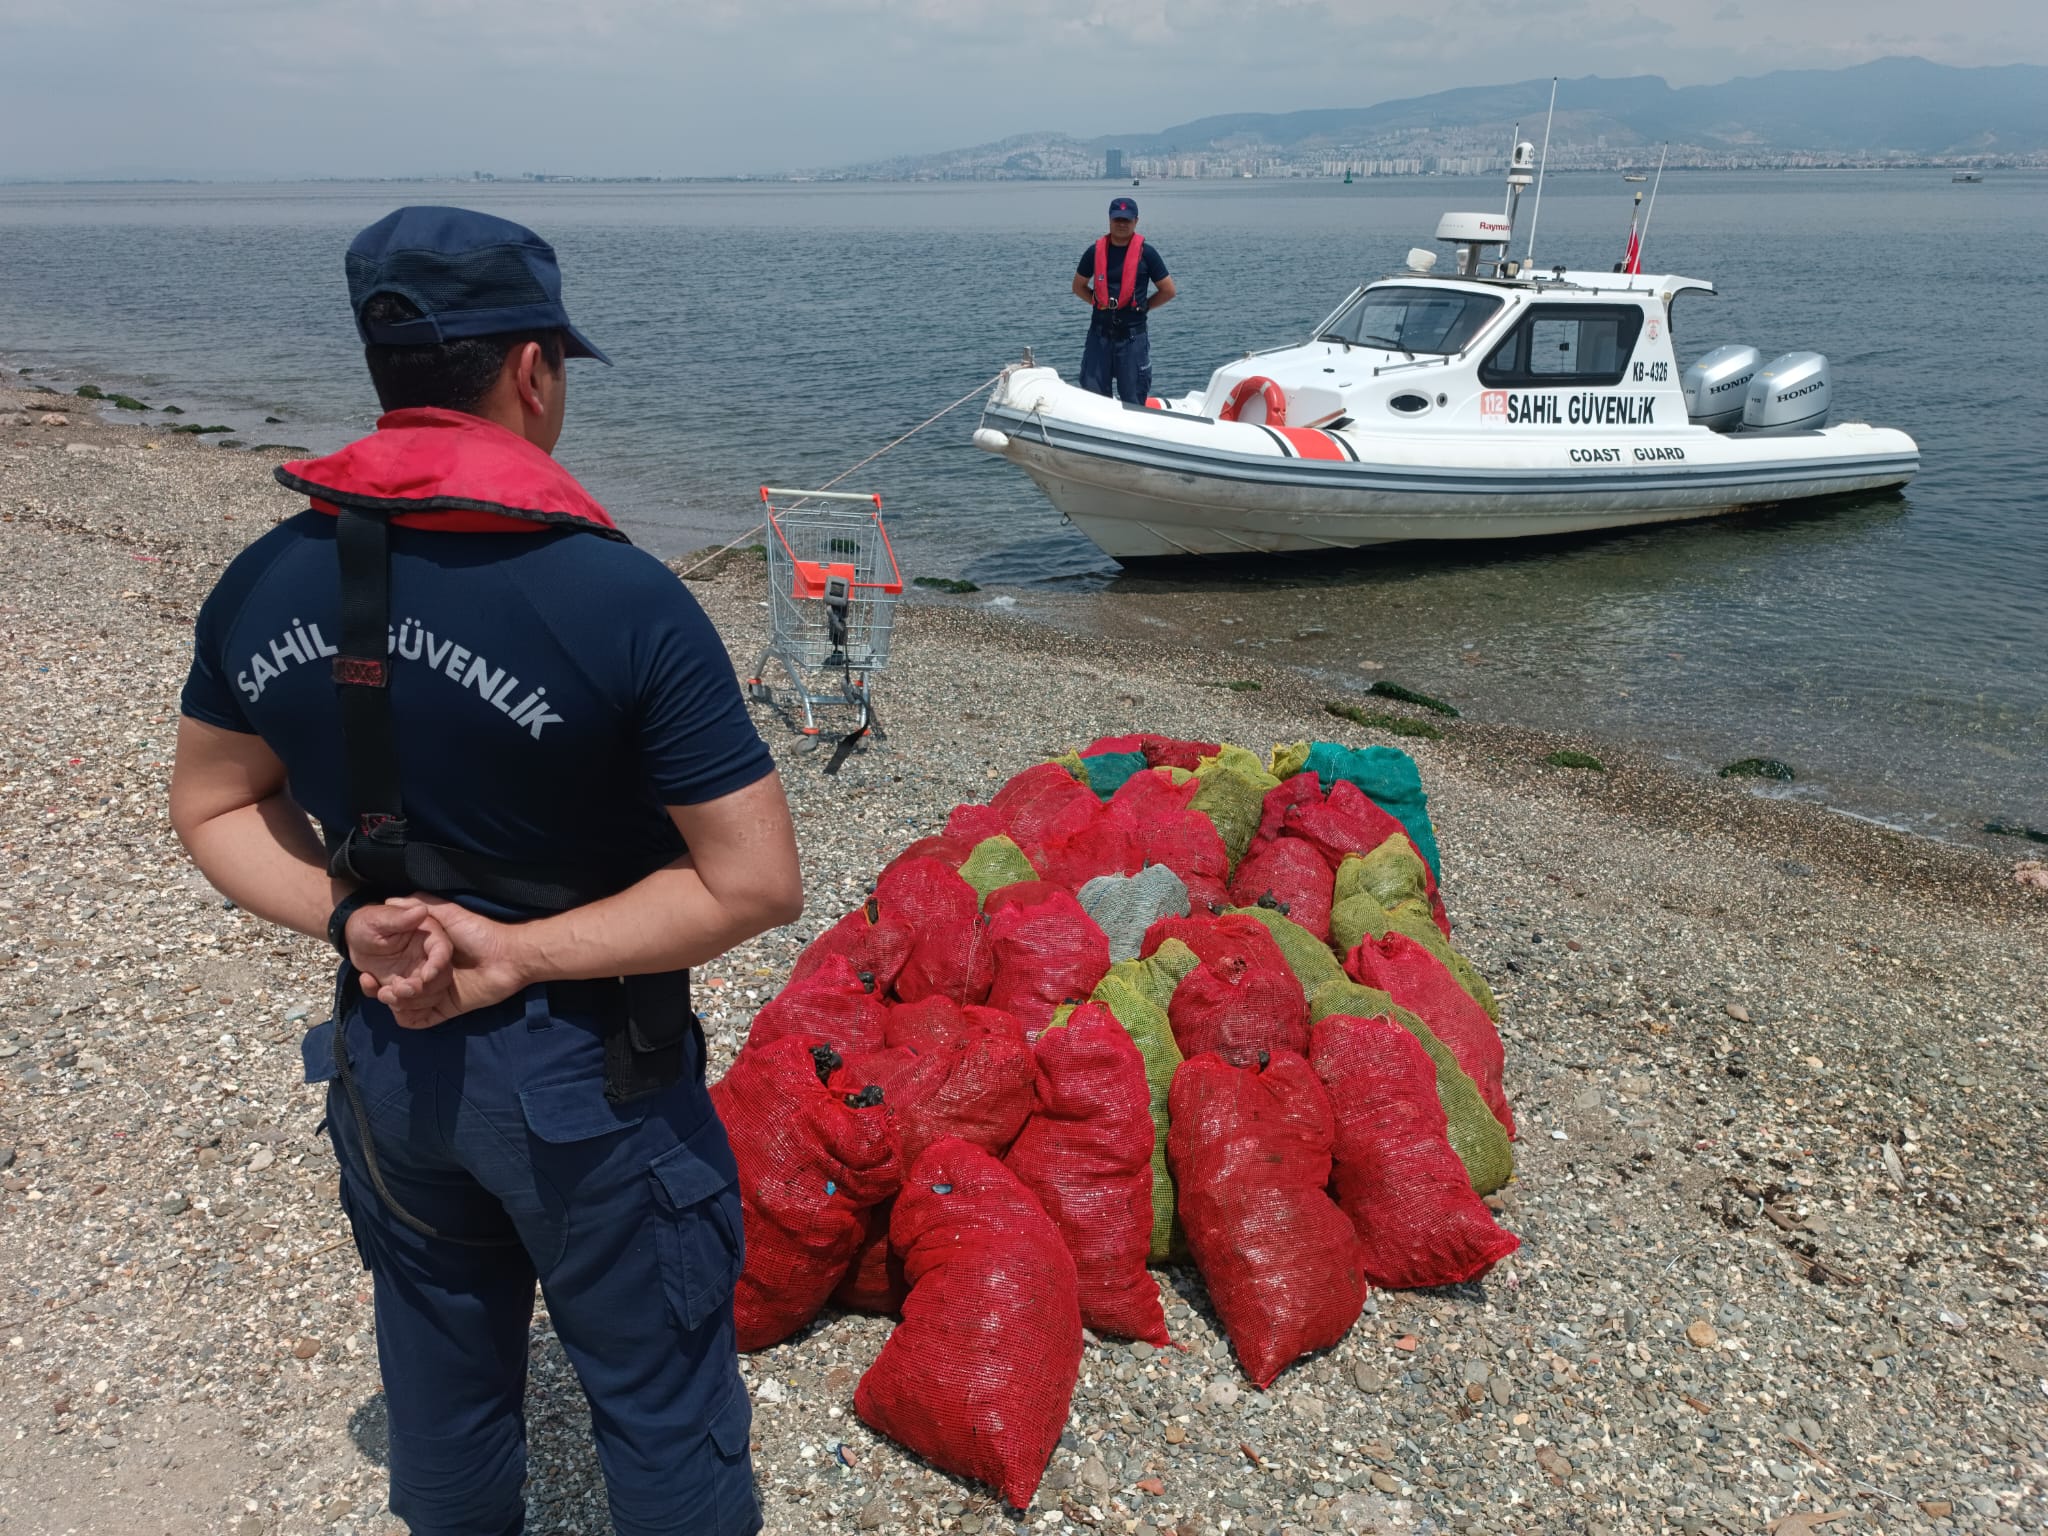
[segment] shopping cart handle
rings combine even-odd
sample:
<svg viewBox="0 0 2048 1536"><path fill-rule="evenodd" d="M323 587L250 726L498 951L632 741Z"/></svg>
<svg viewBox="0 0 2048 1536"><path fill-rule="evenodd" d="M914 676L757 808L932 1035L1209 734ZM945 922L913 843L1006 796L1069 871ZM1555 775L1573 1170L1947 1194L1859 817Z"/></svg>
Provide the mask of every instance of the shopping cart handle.
<svg viewBox="0 0 2048 1536"><path fill-rule="evenodd" d="M765 503L774 498L791 498L870 502L879 510L882 505L882 499L878 493L818 491L763 486L759 488L760 499Z"/></svg>

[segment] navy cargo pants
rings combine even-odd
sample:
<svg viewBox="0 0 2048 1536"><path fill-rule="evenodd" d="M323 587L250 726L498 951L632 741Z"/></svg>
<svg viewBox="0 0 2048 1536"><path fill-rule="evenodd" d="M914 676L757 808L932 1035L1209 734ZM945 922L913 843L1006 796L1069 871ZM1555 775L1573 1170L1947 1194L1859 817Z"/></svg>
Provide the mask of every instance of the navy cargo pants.
<svg viewBox="0 0 2048 1536"><path fill-rule="evenodd" d="M750 1536L762 1528L749 1455L750 1404L738 1371L731 1295L742 1261L741 1206L733 1157L702 1082L695 1041L680 1082L619 1106L603 1096L601 1039L583 992L537 986L502 1004L423 1031L400 1030L384 1007L355 996L303 1041L307 1081L329 1083L328 1123L340 1164L340 1193L363 1262L373 1275L377 1340L390 1424L391 1509L419 1536L515 1536L523 1530L526 1465L524 1395L536 1279L546 1297L554 1329L587 1395L614 1526L622 1536ZM402 1207L444 1235L429 1238L401 1223L375 1192L354 1111L335 1076L334 1029L343 1029L383 1182Z"/></svg>
<svg viewBox="0 0 2048 1536"><path fill-rule="evenodd" d="M1113 392L1128 404L1143 405L1150 394L1151 374L1148 333L1144 325L1119 331L1092 319L1085 343L1079 383L1083 389L1108 397Z"/></svg>

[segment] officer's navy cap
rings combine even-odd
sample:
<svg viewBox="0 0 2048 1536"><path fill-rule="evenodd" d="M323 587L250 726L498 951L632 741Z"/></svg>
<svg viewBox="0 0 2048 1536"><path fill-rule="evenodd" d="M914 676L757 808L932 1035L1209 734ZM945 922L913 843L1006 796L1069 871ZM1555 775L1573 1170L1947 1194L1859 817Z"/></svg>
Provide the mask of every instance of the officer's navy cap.
<svg viewBox="0 0 2048 1536"><path fill-rule="evenodd" d="M561 298L561 276L553 248L530 229L495 216L454 207L412 206L398 209L361 232L349 246L345 270L359 333L366 344L422 345L455 339L527 331L559 330L565 333L565 354L611 363L571 322ZM365 304L380 292L400 294L420 309L420 319L371 326L361 319Z"/></svg>
<svg viewBox="0 0 2048 1536"><path fill-rule="evenodd" d="M1113 199L1109 206L1109 215L1110 219L1125 218L1136 220L1138 216L1138 208L1135 200L1127 196L1120 196Z"/></svg>

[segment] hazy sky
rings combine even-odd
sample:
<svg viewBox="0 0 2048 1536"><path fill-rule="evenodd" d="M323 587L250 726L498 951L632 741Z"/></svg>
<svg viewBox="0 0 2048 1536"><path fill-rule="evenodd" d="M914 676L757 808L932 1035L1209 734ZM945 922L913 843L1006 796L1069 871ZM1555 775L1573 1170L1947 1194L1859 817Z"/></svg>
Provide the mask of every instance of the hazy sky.
<svg viewBox="0 0 2048 1536"><path fill-rule="evenodd" d="M879 155L947 149L1040 128L1089 135L1159 128L1210 112L1360 105L1457 86L1545 76L1661 74L1676 85L1910 53L1957 65L2048 61L2048 33L2033 0L1702 0L1637 6L1625 0L1436 0L1400 8L1384 0L699 0L0 0L0 176L183 174L219 177L410 173L465 170L688 174L826 166Z"/></svg>

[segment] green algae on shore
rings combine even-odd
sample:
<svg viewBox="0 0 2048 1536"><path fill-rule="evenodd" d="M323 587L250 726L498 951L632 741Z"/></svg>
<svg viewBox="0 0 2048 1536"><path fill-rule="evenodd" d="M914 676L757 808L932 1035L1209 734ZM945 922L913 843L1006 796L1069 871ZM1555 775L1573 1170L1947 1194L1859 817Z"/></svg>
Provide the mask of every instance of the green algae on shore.
<svg viewBox="0 0 2048 1536"><path fill-rule="evenodd" d="M913 585L954 594L964 594L980 591L979 585L966 579L928 576L918 576L913 578Z"/></svg>
<svg viewBox="0 0 2048 1536"><path fill-rule="evenodd" d="M1446 717L1455 718L1461 713L1458 709L1445 701L1387 680L1375 680L1367 690L1371 694L1418 706Z"/></svg>
<svg viewBox="0 0 2048 1536"><path fill-rule="evenodd" d="M1395 735L1440 740L1444 733L1441 728L1425 721L1362 708L1340 702L1333 701L1325 704L1325 712L1366 728L1384 731Z"/></svg>
<svg viewBox="0 0 2048 1536"><path fill-rule="evenodd" d="M1763 757L1753 757L1739 760L1722 767L1718 772L1718 777L1753 777L1782 782L1793 782L1796 776L1793 768L1780 760Z"/></svg>
<svg viewBox="0 0 2048 1536"><path fill-rule="evenodd" d="M1594 755L1578 751L1561 749L1550 753L1542 760L1550 765L1559 768L1605 772L1604 763Z"/></svg>

